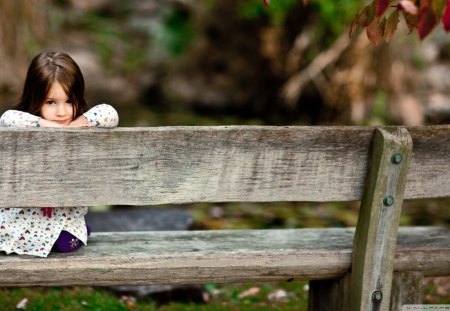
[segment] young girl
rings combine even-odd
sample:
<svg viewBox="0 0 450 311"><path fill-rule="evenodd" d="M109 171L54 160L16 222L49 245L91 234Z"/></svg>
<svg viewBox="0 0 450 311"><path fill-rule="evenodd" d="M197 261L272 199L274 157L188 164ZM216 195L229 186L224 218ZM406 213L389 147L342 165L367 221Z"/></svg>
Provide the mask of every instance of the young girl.
<svg viewBox="0 0 450 311"><path fill-rule="evenodd" d="M21 101L14 110L7 111L0 117L0 127L80 127L84 128L95 127L116 127L118 123L118 114L114 108L106 104L98 105L86 112L86 102L84 96L84 80L79 67L71 57L64 53L49 52L37 55L32 61L28 70ZM0 208L0 251L4 251L8 254L12 253L33 255L43 257L47 257L50 251L63 252L71 252L86 244L90 229L85 223L84 216L87 212L87 207L58 207L54 208Z"/></svg>

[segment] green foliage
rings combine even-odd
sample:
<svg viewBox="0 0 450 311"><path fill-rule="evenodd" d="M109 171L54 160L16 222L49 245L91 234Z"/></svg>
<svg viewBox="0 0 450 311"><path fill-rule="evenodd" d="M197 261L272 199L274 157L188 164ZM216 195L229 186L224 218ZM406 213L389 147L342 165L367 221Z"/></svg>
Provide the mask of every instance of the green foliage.
<svg viewBox="0 0 450 311"><path fill-rule="evenodd" d="M89 12L82 15L74 17L74 25L85 29L90 35L104 68L114 71L120 72L127 71L132 71L137 69L147 62L148 56L146 49L141 46L143 41L145 42L145 38L146 34L135 29L128 29L122 25L122 19L126 19L129 11L125 5L119 17L112 15L106 15L100 12ZM55 14L55 25L60 23L59 18Z"/></svg>
<svg viewBox="0 0 450 311"><path fill-rule="evenodd" d="M106 68L110 67L112 58L114 54L115 41L123 37L117 24L111 23L109 18L103 16L96 13L89 13L85 15L84 25L88 31L94 35L94 39L96 43L96 48L101 58L102 63Z"/></svg>
<svg viewBox="0 0 450 311"><path fill-rule="evenodd" d="M317 0L315 1L311 1L310 5L316 8L319 13L320 17L320 22L318 26L323 23L329 26L334 34L340 34L348 28L350 22L355 15L357 11L361 6L364 2L360 0L359 1L351 0L330 1L322 0Z"/></svg>
<svg viewBox="0 0 450 311"><path fill-rule="evenodd" d="M162 20L155 20L151 27L148 29L148 33L152 41L152 47L154 55L155 55L162 60L169 58L176 58L182 55L190 45L195 37L195 34L192 25L191 13L188 10L169 6L165 11Z"/></svg>
<svg viewBox="0 0 450 311"><path fill-rule="evenodd" d="M317 11L318 19L317 28L325 28L330 29L335 35L339 34L346 29L357 11L362 5L364 1L346 0L335 1L321 0L317 0L313 1L310 1L309 6L313 9ZM280 25L284 23L287 15L295 6L303 5L301 0L272 0L268 8L263 5L261 0L241 0L239 4L239 12L242 17L248 19L254 19L263 16L267 16L273 25Z"/></svg>
<svg viewBox="0 0 450 311"><path fill-rule="evenodd" d="M267 16L273 25L281 25L285 20L287 14L293 7L299 3L299 0L272 0L270 8L266 8L260 0L241 0L239 3L239 13L242 18L247 19L253 19L258 18L262 16Z"/></svg>
<svg viewBox="0 0 450 311"><path fill-rule="evenodd" d="M178 56L182 54L192 41L194 36L193 31L190 24L190 15L188 11L174 9L167 15L164 22L165 36L162 37L165 45L170 52L172 56Z"/></svg>

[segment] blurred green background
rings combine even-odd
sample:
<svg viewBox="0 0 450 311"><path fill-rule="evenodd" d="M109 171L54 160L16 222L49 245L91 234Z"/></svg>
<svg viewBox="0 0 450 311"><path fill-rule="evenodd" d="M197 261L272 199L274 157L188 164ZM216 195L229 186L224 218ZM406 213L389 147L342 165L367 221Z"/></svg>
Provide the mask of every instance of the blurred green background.
<svg viewBox="0 0 450 311"><path fill-rule="evenodd" d="M27 68L32 57L42 51L66 51L78 62L85 76L88 102L93 105L106 101L119 109L122 126L191 125L252 124L339 124L346 125L397 124L414 125L447 123L450 118L450 79L450 37L439 27L422 43L414 32L410 36L402 19L391 44L370 45L364 31L357 32L350 40L347 33L352 19L365 2L357 0L326 1L313 0L306 7L300 0L272 0L269 8L264 7L261 0L159 0L148 1L64 0L14 1L0 0L0 33L2 39L0 49L0 113L18 101Z"/></svg>
<svg viewBox="0 0 450 311"><path fill-rule="evenodd" d="M417 125L450 123L450 38L439 27L422 43L415 34L409 34L403 21L390 44L371 45L364 32L358 32L350 39L347 34L352 19L365 2L356 0L327 1L315 0L305 7L300 0L272 0L269 8L264 7L261 0L155 0L151 1L63 0L18 1L0 0L0 114L18 101L28 65L34 55L42 51L65 51L81 66L86 82L88 103L92 106L106 101L117 108L121 126L223 125ZM359 202L325 204L292 202L269 204L243 203L185 205L195 219L194 229L255 228L283 228L355 226ZM204 287L203 305L177 304L165 305L166 310L222 310L269 309L302 310L306 309L307 285L295 283L280 284L210 285ZM116 297L108 293L90 288L66 289L28 289L0 290L0 305L12 311L23 298L29 299L26 310L71 310L153 310L160 307L153 301L139 302L133 297ZM450 225L450 199L405 201L401 225ZM426 303L450 302L449 278L426 279ZM279 290L284 291L282 298L268 298Z"/></svg>

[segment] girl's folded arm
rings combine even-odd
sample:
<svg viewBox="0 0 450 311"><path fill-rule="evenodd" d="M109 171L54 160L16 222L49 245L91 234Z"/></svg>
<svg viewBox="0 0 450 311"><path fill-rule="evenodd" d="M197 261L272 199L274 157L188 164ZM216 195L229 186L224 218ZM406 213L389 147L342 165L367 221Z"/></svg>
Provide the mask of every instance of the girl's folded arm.
<svg viewBox="0 0 450 311"><path fill-rule="evenodd" d="M88 111L83 114L87 119L89 124L95 127L109 127L109 128L118 126L119 118L117 111L110 105L104 103L99 105L95 106Z"/></svg>
<svg viewBox="0 0 450 311"><path fill-rule="evenodd" d="M39 120L42 119L38 117L29 113L16 110L9 110L4 112L0 119L0 126L3 127L29 128L33 128L40 127Z"/></svg>

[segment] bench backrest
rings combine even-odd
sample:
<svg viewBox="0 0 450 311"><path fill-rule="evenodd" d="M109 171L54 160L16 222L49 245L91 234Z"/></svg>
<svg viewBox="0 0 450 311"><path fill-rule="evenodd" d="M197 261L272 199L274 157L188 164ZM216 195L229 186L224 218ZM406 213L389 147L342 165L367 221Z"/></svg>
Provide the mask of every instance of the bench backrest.
<svg viewBox="0 0 450 311"><path fill-rule="evenodd" d="M363 194L370 150L375 128L367 127L286 127L222 126L218 127L173 127L98 129L0 129L0 207L38 207L123 204L136 205L192 202L263 201L343 201L360 200ZM405 199L450 196L450 126L407 127L413 140L413 150L406 182Z"/></svg>

